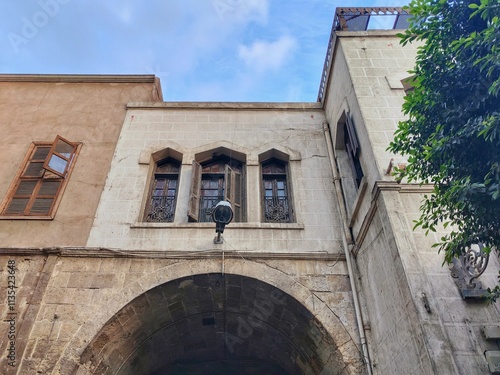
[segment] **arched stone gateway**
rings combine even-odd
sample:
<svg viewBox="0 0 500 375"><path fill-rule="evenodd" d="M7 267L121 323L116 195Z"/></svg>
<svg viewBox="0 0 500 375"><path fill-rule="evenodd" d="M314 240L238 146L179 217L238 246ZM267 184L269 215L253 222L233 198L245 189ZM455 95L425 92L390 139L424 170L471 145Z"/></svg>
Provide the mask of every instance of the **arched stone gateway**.
<svg viewBox="0 0 500 375"><path fill-rule="evenodd" d="M312 374L352 374L352 366L347 365L338 346L347 344L336 342L314 315L294 298L274 286L253 278L233 274L209 273L182 277L155 287L136 297L109 320L83 352L80 359L80 373L129 375L194 374L275 374L279 375Z"/></svg>

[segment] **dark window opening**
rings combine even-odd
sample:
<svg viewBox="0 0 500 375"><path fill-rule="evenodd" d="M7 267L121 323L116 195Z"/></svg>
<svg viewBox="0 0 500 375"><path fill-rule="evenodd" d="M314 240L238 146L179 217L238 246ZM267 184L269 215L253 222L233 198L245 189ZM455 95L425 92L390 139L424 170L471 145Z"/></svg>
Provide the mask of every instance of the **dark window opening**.
<svg viewBox="0 0 500 375"><path fill-rule="evenodd" d="M359 157L360 148L354 125L348 113L346 117L346 122L344 126L344 143L345 147L356 184L355 186L359 188L362 179L364 175L362 169Z"/></svg>
<svg viewBox="0 0 500 375"><path fill-rule="evenodd" d="M234 213L233 221L238 222L243 221L243 186L244 164L238 160L232 159L226 156L220 156L202 164L195 161L193 163L193 176L192 180L190 206L188 214L190 221L203 222L212 222L212 211L219 202L223 200L230 202Z"/></svg>
<svg viewBox="0 0 500 375"><path fill-rule="evenodd" d="M262 163L263 198L263 204L264 222L285 223L293 222L293 218L290 191L288 183L288 175L287 171L288 167L287 163L281 161L274 158Z"/></svg>
<svg viewBox="0 0 500 375"><path fill-rule="evenodd" d="M146 222L173 222L174 220L180 168L180 163L172 158L168 158L157 163L155 169L151 186L151 190L148 201L145 218Z"/></svg>

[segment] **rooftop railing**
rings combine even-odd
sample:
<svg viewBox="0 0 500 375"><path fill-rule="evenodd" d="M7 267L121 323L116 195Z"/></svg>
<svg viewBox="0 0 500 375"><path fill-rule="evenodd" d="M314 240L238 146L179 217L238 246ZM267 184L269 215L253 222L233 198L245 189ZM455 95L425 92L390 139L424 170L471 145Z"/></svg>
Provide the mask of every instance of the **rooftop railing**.
<svg viewBox="0 0 500 375"><path fill-rule="evenodd" d="M400 7L366 7L364 8L336 8L335 16L329 41L323 70L321 78L320 87L318 95L318 102L322 101L324 97L324 92L328 78L337 31L356 31L407 29L408 25L408 19L410 16L407 11Z"/></svg>

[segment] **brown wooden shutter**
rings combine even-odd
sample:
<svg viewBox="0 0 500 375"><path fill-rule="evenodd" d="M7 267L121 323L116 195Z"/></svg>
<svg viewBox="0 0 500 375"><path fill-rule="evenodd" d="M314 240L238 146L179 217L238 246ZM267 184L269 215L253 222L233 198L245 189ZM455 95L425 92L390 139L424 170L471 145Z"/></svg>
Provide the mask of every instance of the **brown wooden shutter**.
<svg viewBox="0 0 500 375"><path fill-rule="evenodd" d="M38 191L29 213L31 215L49 215L51 211L52 207L57 196L63 180L59 179L55 180L42 180Z"/></svg>
<svg viewBox="0 0 500 375"><path fill-rule="evenodd" d="M191 191L188 212L188 218L192 221L197 222L199 216L200 196L201 186L202 172L202 168L200 164L193 160L192 169Z"/></svg>
<svg viewBox="0 0 500 375"><path fill-rule="evenodd" d="M224 199L229 202L230 202L233 209L235 222L240 222L241 220L241 174L229 167L229 165L225 165L225 182Z"/></svg>
<svg viewBox="0 0 500 375"><path fill-rule="evenodd" d="M29 199L25 198L13 198L5 211L5 214L10 214L15 215L19 214L20 215L24 214L24 212L28 203L29 203Z"/></svg>

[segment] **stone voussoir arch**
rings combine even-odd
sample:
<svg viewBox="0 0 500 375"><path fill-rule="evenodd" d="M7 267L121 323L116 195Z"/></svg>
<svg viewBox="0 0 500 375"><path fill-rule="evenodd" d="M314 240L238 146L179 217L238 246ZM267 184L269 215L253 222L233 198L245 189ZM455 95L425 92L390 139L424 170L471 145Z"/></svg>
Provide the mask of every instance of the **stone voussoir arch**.
<svg viewBox="0 0 500 375"><path fill-rule="evenodd" d="M136 298L157 287L170 282L190 276L197 275L221 273L222 267L222 259L183 259L160 268L135 280L130 284L124 286L122 290L116 290L116 298L106 307L102 306L102 316L97 316L92 327L81 327L77 339L76 337L70 342L54 370L53 374L61 375L70 373L80 375L93 373L81 363L86 348L97 338L101 331L112 318ZM341 355L348 352L354 348L356 351L356 346L341 320L321 299L317 299L311 291L294 277L264 263L255 261L235 258L229 258L224 261L224 273L252 278L270 285L294 298L320 322L326 331L332 338ZM346 362L352 361L353 358L346 358ZM356 367L363 366L359 363Z"/></svg>

